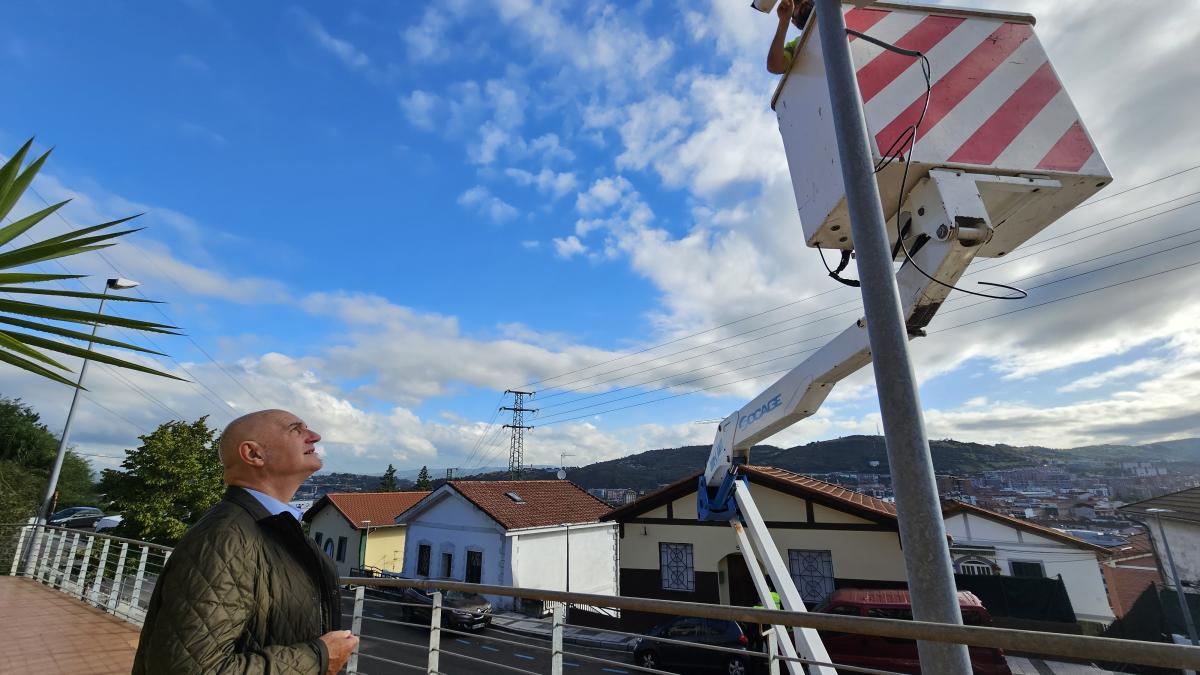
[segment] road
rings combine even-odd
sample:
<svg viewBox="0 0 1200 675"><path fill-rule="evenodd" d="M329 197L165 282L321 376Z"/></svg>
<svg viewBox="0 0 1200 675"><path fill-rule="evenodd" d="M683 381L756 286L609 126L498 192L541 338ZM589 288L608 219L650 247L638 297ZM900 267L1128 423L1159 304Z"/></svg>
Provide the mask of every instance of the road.
<svg viewBox="0 0 1200 675"><path fill-rule="evenodd" d="M493 628L488 628L475 634L461 635L443 632L439 670L450 675L469 674L509 674L515 671L498 666L507 666L535 673L550 673L549 641L517 635ZM428 629L397 625L379 619L399 620L398 608L367 600L364 611L358 673L369 675L415 672L414 667L424 671L427 664ZM638 672L630 668L590 661L576 655L583 654L628 664L632 661L630 653L565 644L564 671L576 675L631 675ZM353 598L343 597L344 618L352 616ZM509 644L486 638L495 638L518 644ZM402 646L396 642L414 644L420 647ZM483 660L477 662L463 656Z"/></svg>

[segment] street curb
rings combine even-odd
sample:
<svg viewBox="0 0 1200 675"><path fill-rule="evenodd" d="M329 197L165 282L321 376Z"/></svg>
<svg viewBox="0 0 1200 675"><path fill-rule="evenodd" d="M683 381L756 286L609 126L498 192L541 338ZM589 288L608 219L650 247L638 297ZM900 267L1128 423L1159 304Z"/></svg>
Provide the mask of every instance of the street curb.
<svg viewBox="0 0 1200 675"><path fill-rule="evenodd" d="M631 651L627 645L617 648L613 647L611 642L605 642L569 635L564 632L563 642L597 649L602 649L619 653L627 654ZM519 629L498 625L493 618L490 628L517 635L548 640L552 639L550 634L539 631Z"/></svg>

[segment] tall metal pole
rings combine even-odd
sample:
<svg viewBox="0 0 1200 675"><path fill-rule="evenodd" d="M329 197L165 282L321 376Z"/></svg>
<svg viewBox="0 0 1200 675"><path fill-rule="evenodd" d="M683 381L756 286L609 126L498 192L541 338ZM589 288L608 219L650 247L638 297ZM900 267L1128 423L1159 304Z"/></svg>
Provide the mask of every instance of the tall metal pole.
<svg viewBox="0 0 1200 675"><path fill-rule="evenodd" d="M76 387L73 393L72 400L61 437L45 494L39 508L37 524L41 525L45 524L49 516L65 456L78 400L90 360L85 358L81 367ZM99 325L98 321L92 324L91 338L95 337ZM102 296L97 315L102 313L105 300ZM86 350L90 352L94 343L90 338ZM109 289L106 285L101 295L106 296Z"/></svg>
<svg viewBox="0 0 1200 675"><path fill-rule="evenodd" d="M955 624L962 623L934 473L915 378L908 351L908 339L879 192L874 173L867 128L849 46L840 0L816 0L816 12L857 262L872 359L889 460L914 619ZM923 672L944 675L971 674L967 646L930 642L917 642Z"/></svg>
<svg viewBox="0 0 1200 675"><path fill-rule="evenodd" d="M1161 538L1175 588L1177 598L1189 638L1193 646L1199 645L1197 631L1186 599L1181 581L1167 539L1161 516L1156 514L1155 517L1158 524ZM1146 509L1151 512L1157 509ZM1169 511L1164 509L1158 512Z"/></svg>

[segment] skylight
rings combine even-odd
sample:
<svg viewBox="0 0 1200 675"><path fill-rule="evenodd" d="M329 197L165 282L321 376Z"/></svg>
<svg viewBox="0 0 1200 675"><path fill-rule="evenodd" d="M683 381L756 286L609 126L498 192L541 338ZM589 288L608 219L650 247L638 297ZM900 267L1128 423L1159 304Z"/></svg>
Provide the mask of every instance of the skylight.
<svg viewBox="0 0 1200 675"><path fill-rule="evenodd" d="M516 503L526 503L517 493L511 491L504 493L507 497Z"/></svg>

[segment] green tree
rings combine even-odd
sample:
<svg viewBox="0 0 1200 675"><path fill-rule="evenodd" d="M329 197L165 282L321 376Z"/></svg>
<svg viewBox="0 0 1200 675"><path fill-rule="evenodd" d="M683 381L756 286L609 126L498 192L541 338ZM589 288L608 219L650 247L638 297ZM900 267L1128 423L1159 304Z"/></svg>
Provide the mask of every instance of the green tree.
<svg viewBox="0 0 1200 675"><path fill-rule="evenodd" d="M112 240L136 230L110 230L136 216L83 228L22 246L0 251L0 289L6 296L0 300L0 355L0 361L74 388L75 382L65 376L71 370L45 352L54 352L175 379L179 378L142 365L78 346L73 341L87 341L147 353L158 353L135 345L102 337L90 337L87 332L67 328L47 321L92 326L98 324L118 326L140 331L176 334L171 326L96 312L82 311L35 302L14 300L11 295L25 295L145 303L153 301L133 297L51 289L29 284L35 284L81 278L81 275L50 274L12 271L36 263L63 258L112 246ZM49 151L21 168L32 144L31 138L0 169L0 220L9 214L49 156ZM0 229L0 247L8 245L66 204L66 200L18 219ZM69 339L54 339L16 330L12 327Z"/></svg>
<svg viewBox="0 0 1200 675"><path fill-rule="evenodd" d="M110 510L121 512L123 519L116 531L119 535L166 545L174 545L187 529L221 498L224 490L215 430L208 427L206 415L195 422L173 421L162 424L152 433L140 437L143 445L128 452L120 470L104 470L99 486L111 502Z"/></svg>
<svg viewBox="0 0 1200 675"><path fill-rule="evenodd" d="M18 522L34 515L48 479L48 474L57 451L58 439L40 420L38 413L18 399L0 398L0 522ZM95 505L97 501L94 489L92 470L88 462L73 452L67 451L58 486L58 506Z"/></svg>
<svg viewBox="0 0 1200 675"><path fill-rule="evenodd" d="M429 472L426 465L421 467L414 488L417 491L427 491L431 489L431 482Z"/></svg>
<svg viewBox="0 0 1200 675"><path fill-rule="evenodd" d="M393 465L389 463L387 469L380 480L379 491L386 492L394 492L399 491L399 489L396 478L396 471Z"/></svg>

